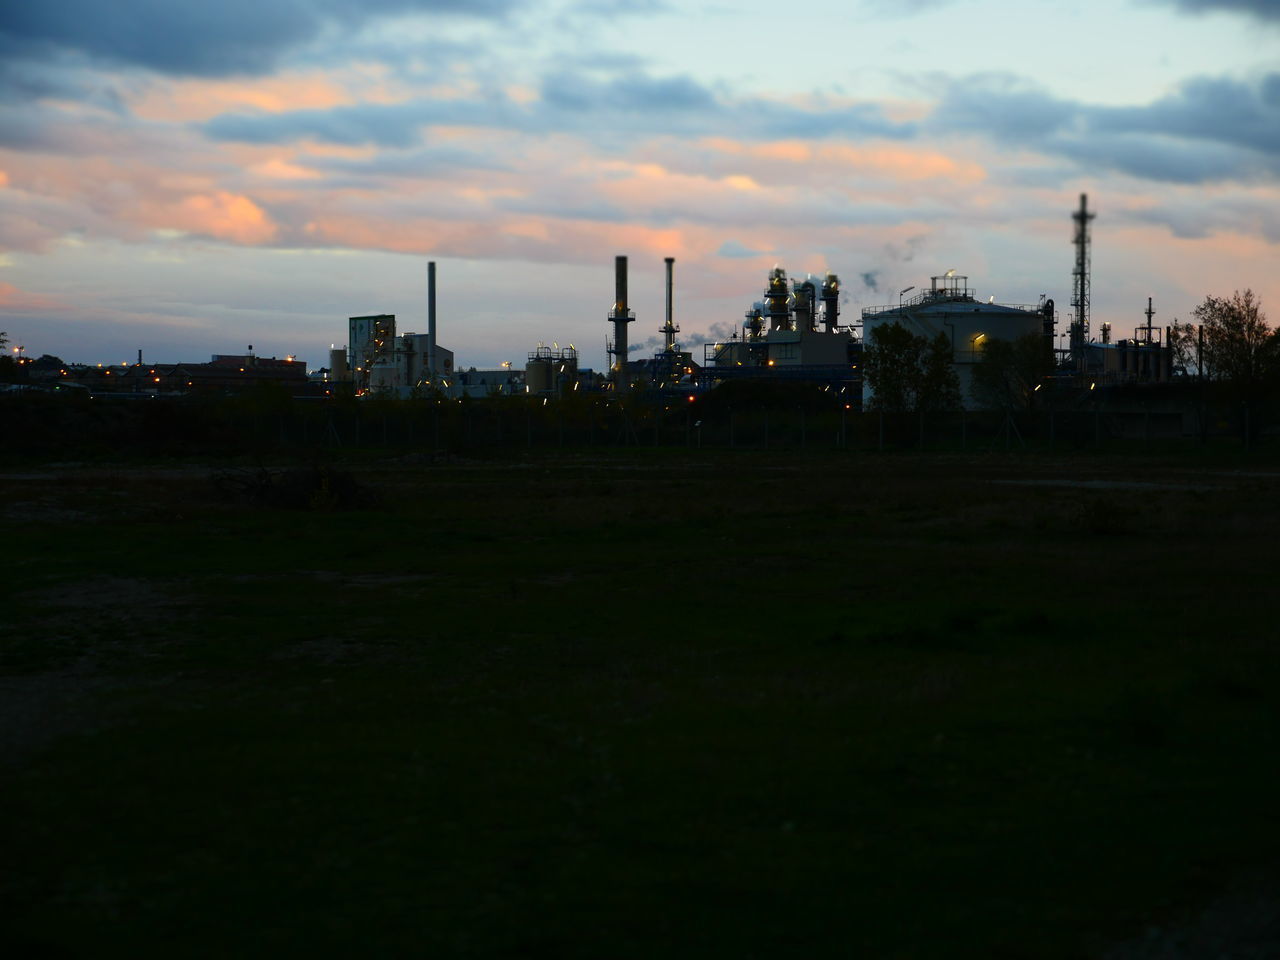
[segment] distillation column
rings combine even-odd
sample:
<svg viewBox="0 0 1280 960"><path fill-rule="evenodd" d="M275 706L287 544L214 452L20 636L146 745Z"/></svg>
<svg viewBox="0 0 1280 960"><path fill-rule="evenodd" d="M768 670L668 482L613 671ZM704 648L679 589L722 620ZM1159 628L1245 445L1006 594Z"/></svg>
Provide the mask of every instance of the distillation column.
<svg viewBox="0 0 1280 960"><path fill-rule="evenodd" d="M838 324L839 302L839 280L835 273L827 272L821 290L821 296L823 303L823 312L824 326L827 333L834 333Z"/></svg>
<svg viewBox="0 0 1280 960"><path fill-rule="evenodd" d="M615 392L626 392L629 386L629 378L627 374L628 350L627 324L634 322L634 314L627 307L627 257L619 254L615 259L615 302L608 318L614 325L613 345L610 350L614 357L612 372Z"/></svg>

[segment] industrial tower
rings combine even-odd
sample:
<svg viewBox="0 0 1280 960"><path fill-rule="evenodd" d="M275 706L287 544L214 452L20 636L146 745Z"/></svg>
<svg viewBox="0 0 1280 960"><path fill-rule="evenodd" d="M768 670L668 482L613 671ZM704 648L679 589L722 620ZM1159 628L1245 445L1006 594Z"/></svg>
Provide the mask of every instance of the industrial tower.
<svg viewBox="0 0 1280 960"><path fill-rule="evenodd" d="M613 356L612 369L615 392L625 392L629 389L628 362L629 351L628 346L627 324L635 320L634 312L627 308L627 257L619 254L615 259L615 301L608 317L614 328L613 341L606 344L607 352Z"/></svg>
<svg viewBox="0 0 1280 960"><path fill-rule="evenodd" d="M679 331L679 327L673 322L673 265L675 261L673 257L665 257L664 261L666 266L666 321L661 330L664 336L664 352L669 355L674 354L677 350L675 336Z"/></svg>
<svg viewBox="0 0 1280 960"><path fill-rule="evenodd" d="M1076 261L1073 273L1073 297L1071 304L1075 311L1075 317L1070 329L1070 351L1078 373L1085 374L1085 346L1089 341L1091 283L1090 278L1090 236L1089 223L1097 215L1087 210L1087 195L1082 193L1080 197L1080 208L1072 215L1075 225L1074 244L1076 248Z"/></svg>

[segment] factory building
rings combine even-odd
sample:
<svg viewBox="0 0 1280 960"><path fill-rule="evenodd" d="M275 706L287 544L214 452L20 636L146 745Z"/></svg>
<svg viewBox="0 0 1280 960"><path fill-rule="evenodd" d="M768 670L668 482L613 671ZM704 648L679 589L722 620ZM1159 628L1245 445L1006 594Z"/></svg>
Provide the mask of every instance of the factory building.
<svg viewBox="0 0 1280 960"><path fill-rule="evenodd" d="M1054 302L1046 298L1038 306L998 304L992 299L980 302L968 284L968 278L949 270L945 275L932 277L930 288L896 305L870 307L862 311L864 338L869 342L873 331L880 326L897 323L913 334L932 341L942 333L951 344L952 360L959 381L963 404L970 409L979 405L972 392L972 370L981 361L984 342L997 339L1013 342L1027 336L1044 337L1046 350L1052 350L1054 330ZM870 399L871 393L866 389L863 401Z"/></svg>
<svg viewBox="0 0 1280 960"><path fill-rule="evenodd" d="M755 303L745 315L740 336L737 332L728 339L705 345L701 379L709 383L746 377L797 379L826 383L854 384L860 381L861 344L854 329L839 325L840 282L835 273L827 273L820 284L811 276L789 283L785 269L776 266L768 276L763 300Z"/></svg>
<svg viewBox="0 0 1280 960"><path fill-rule="evenodd" d="M454 372L454 354L436 343L436 311L435 262L428 263L428 333L424 335L410 332L397 336L395 314L379 314L348 317L349 342L346 351L331 347L330 362L330 379L339 382L350 381L357 396L373 392L407 396L418 390L442 389L452 380Z"/></svg>
<svg viewBox="0 0 1280 960"><path fill-rule="evenodd" d="M1090 382L1111 385L1123 385L1170 382L1174 373L1173 354L1169 330L1152 324L1155 311L1152 305L1152 298L1148 298L1148 304L1145 312L1146 324L1136 327L1132 338L1113 340L1111 323L1101 325L1102 342L1090 341L1078 346L1083 361L1079 365Z"/></svg>

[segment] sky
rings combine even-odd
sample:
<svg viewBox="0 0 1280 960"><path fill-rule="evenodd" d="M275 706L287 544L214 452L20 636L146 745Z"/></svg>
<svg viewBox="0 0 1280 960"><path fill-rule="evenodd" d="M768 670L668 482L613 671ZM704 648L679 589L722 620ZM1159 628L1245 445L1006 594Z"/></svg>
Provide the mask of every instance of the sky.
<svg viewBox="0 0 1280 960"><path fill-rule="evenodd" d="M796 276L834 271L843 279L845 320L954 268L986 299L1030 304L1046 293L1065 311L1071 298L1071 213L1084 191L1093 209L1093 319L1128 335L1153 296L1157 324L1185 318L1204 297L1252 287L1275 323L1280 315L1280 0L795 0L791 3L604 0L45 0L0 8L0 328L31 357L50 352L69 362L194 361L246 350L325 365L330 344L345 345L347 316L394 312L400 332L426 332L426 262L438 261L439 339L462 367L518 366L539 343L577 346L585 366L604 368L615 253L630 256L631 342L643 355L662 343L665 256L675 257L675 317L687 346L737 330L775 264Z"/></svg>

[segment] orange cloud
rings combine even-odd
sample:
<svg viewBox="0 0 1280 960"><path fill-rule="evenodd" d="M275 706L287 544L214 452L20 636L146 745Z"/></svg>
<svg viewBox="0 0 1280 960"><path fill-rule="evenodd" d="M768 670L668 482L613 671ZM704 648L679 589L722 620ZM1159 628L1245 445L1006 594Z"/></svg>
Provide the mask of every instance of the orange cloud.
<svg viewBox="0 0 1280 960"><path fill-rule="evenodd" d="M9 174L4 170L0 168L0 188L6 188L9 184Z"/></svg>
<svg viewBox="0 0 1280 960"><path fill-rule="evenodd" d="M323 73L286 75L252 80L187 80L153 84L131 104L133 111L143 119L159 122L195 122L207 120L222 113L251 109L272 113L302 109L326 109L355 102L352 94Z"/></svg>
<svg viewBox="0 0 1280 960"><path fill-rule="evenodd" d="M701 140L702 145L717 152L756 160L778 162L784 165L806 165L805 176L811 178L852 174L899 181L915 181L942 179L954 182L975 183L984 180L987 172L979 163L961 160L936 150L895 146L858 147L838 144L813 145L799 140L777 141L757 144L740 142L718 137Z"/></svg>
<svg viewBox="0 0 1280 960"><path fill-rule="evenodd" d="M250 198L222 191L211 194L193 195L185 198L174 212L174 222L169 225L194 233L204 234L220 239L251 245L269 242L276 236L277 227Z"/></svg>
<svg viewBox="0 0 1280 960"><path fill-rule="evenodd" d="M322 174L317 171L288 161L279 157L274 157L264 162L250 167L252 172L259 176L275 180L309 180L322 178Z"/></svg>
<svg viewBox="0 0 1280 960"><path fill-rule="evenodd" d="M42 311L62 308L66 305L61 301L55 298L23 291L8 283L0 283L0 306L7 310L19 310Z"/></svg>

